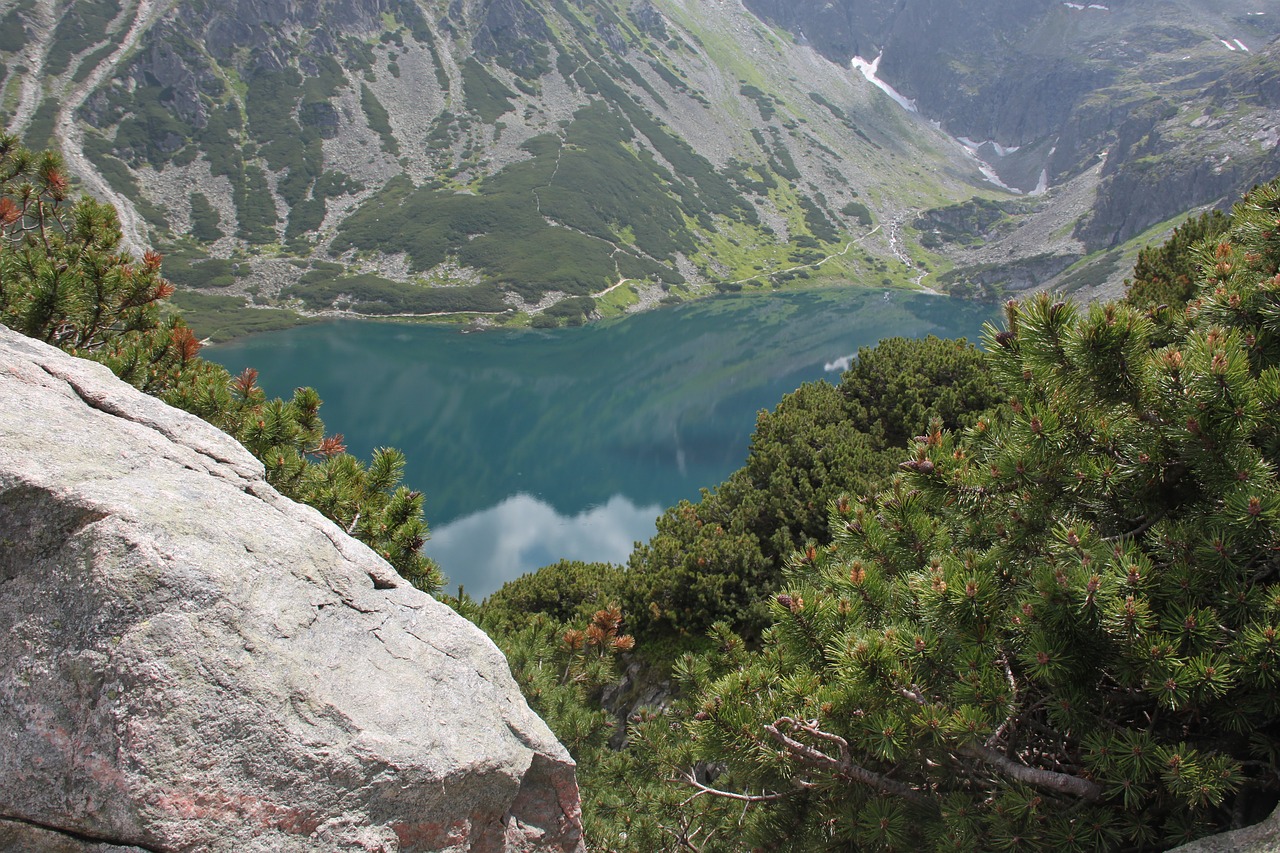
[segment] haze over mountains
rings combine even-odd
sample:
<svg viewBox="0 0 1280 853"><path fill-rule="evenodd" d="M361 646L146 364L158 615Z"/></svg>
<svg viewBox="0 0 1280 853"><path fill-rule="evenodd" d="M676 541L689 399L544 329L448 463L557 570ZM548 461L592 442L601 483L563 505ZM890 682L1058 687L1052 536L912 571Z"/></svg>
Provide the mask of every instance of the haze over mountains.
<svg viewBox="0 0 1280 853"><path fill-rule="evenodd" d="M377 314L466 312L499 320L531 314L564 323L709 290L781 286L801 278L928 286L978 295L1049 284L1086 293L1123 278L1125 243L1195 207L1221 202L1280 171L1280 14L1258 0L1087 4L1026 0L839 0L835 2L628 0L343 0L210 3L199 0L16 0L0 4L3 123L34 146L57 143L85 188L116 203L133 246L157 242L167 251L167 274L211 305L286 305Z"/></svg>

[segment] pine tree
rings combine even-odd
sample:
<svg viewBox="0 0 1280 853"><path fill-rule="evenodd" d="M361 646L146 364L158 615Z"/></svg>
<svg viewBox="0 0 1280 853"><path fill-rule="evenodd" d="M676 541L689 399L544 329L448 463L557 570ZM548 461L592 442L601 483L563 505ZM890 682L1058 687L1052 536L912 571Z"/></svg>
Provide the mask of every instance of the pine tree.
<svg viewBox="0 0 1280 853"><path fill-rule="evenodd" d="M1189 219L1176 228L1170 238L1160 245L1144 248L1138 255L1132 277L1126 281L1125 301L1137 308L1181 311L1185 305L1195 294L1199 277L1198 260L1190 248L1206 240L1215 240L1229 225L1229 218L1216 208Z"/></svg>
<svg viewBox="0 0 1280 853"><path fill-rule="evenodd" d="M326 436L319 412L321 401L312 388L297 389L290 401L266 398L252 369L233 379L222 367L199 357L200 342L178 314L161 309L175 289L161 274L162 256L149 250L139 263L121 249L121 233L115 209L85 196L74 202L60 161L55 153L34 154L21 146L13 135L0 134L0 322L19 332L106 365L122 379L172 405L198 415L237 439L264 464L268 482L287 496L312 505L374 549L416 586L434 593L444 584L437 567L420 550L429 533L422 517L422 494L399 485L405 460L398 450L378 449L367 467L346 453L340 436Z"/></svg>
<svg viewBox="0 0 1280 853"><path fill-rule="evenodd" d="M817 850L1161 849L1266 813L1280 792L1280 535L1280 186L1279 182L1257 189L1234 209L1228 230L1192 249L1201 287L1185 311L1150 316L1122 303L1078 308L1043 296L1008 305L1004 330L988 330L992 369L1009 395L1005 406L961 433L933 425L912 440L900 474L873 495L832 504L830 545L812 544L793 557L759 656L688 658L679 669L692 700L672 717L634 727L633 739L650 744L664 772L686 796L737 804L739 834L699 848ZM724 829L705 810L702 838Z"/></svg>
<svg viewBox="0 0 1280 853"><path fill-rule="evenodd" d="M998 401L997 388L980 352L967 342L929 337L918 339L894 338L861 349L837 388L825 382L808 383L785 397L773 412L760 412L745 465L697 502L682 502L657 520L657 535L633 552L622 592L624 610L633 615L637 633L646 642L663 635L700 636L712 625L723 620L754 640L769 621L764 597L780 585L785 556L811 541L829 539L827 505L841 494L863 492L892 472L902 443L938 417L951 427L963 425Z"/></svg>

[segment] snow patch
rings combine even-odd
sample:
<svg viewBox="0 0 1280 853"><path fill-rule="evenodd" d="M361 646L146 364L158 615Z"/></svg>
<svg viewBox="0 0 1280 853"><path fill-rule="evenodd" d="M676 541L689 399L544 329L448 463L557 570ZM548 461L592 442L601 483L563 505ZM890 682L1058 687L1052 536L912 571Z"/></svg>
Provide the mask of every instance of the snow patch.
<svg viewBox="0 0 1280 853"><path fill-rule="evenodd" d="M1048 180L1047 167L1040 174L1036 187L1031 190L1027 195L1034 196L1042 195L1047 192L1048 186Z"/></svg>
<svg viewBox="0 0 1280 853"><path fill-rule="evenodd" d="M982 160L977 160L980 172L988 182L1002 189L1015 194L1021 195L1023 191L1005 184L991 166Z"/></svg>
<svg viewBox="0 0 1280 853"><path fill-rule="evenodd" d="M1012 193L1022 195L1022 191L1003 182L991 165L980 156L979 149L989 144L999 158L1019 150L1019 146L1006 147L990 140L980 143L975 142L967 137L956 137L957 141L961 144L965 151L976 163L980 172L987 181L1000 188Z"/></svg>
<svg viewBox="0 0 1280 853"><path fill-rule="evenodd" d="M1230 42L1224 39L1219 39L1222 44L1229 50L1234 52L1238 49Z"/></svg>
<svg viewBox="0 0 1280 853"><path fill-rule="evenodd" d="M1239 47L1239 49L1245 52L1251 52L1249 48L1239 39L1233 39L1234 43Z"/></svg>
<svg viewBox="0 0 1280 853"><path fill-rule="evenodd" d="M1021 146L1004 146L993 140L988 140L984 142L976 142L966 137L957 137L958 141L972 152L976 154L984 146L990 146L997 156L1002 158L1019 150Z"/></svg>
<svg viewBox="0 0 1280 853"><path fill-rule="evenodd" d="M904 109L914 113L918 112L915 100L905 98L890 85L877 77L879 63L883 55L882 50L873 61L869 62L859 56L855 56L851 61L852 68L858 71L870 82L886 94Z"/></svg>

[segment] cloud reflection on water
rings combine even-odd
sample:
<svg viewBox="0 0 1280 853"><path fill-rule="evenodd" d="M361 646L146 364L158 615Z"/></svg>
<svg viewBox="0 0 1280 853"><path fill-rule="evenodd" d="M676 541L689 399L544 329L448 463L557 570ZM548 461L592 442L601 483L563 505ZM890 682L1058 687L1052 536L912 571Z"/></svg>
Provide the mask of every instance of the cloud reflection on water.
<svg viewBox="0 0 1280 853"><path fill-rule="evenodd" d="M624 563L637 541L649 539L655 531L655 520L662 511L661 505L637 506L625 496L615 494L606 502L572 516L561 515L550 505L527 493L513 495L495 506L433 529L425 550L450 577L465 578L466 593L479 600L490 594L504 583L530 570L562 559ZM456 585L451 582L449 591L456 591Z"/></svg>
<svg viewBox="0 0 1280 853"><path fill-rule="evenodd" d="M850 354L825 363L824 366L824 371L828 373L843 373L849 370L857 354Z"/></svg>

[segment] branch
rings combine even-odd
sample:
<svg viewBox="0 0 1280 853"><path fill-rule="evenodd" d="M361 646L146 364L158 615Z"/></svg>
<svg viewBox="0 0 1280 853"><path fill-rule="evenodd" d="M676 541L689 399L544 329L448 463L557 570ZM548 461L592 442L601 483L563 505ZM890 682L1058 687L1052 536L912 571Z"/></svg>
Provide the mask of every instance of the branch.
<svg viewBox="0 0 1280 853"><path fill-rule="evenodd" d="M1100 799L1103 792L1101 787L1092 781L1069 774L1035 768L1012 760L988 746L972 744L958 747L960 753L983 762L1007 776L1023 783L1092 801ZM903 687L899 694L920 704L925 704L919 693ZM1014 717L1010 717L1001 727L1002 731ZM1012 672L1006 665L1007 676L1012 679Z"/></svg>
<svg viewBox="0 0 1280 853"><path fill-rule="evenodd" d="M763 727L770 735L799 761L813 768L833 773L856 782L860 782L887 794L894 795L925 809L936 810L936 804L913 788L857 765L852 761L847 740L837 735L820 730L815 723L801 722L787 716ZM785 724L791 728L836 744L839 750L839 758L835 758L810 745L801 742L784 733L779 727Z"/></svg>
<svg viewBox="0 0 1280 853"><path fill-rule="evenodd" d="M696 853L701 853L701 849L693 844L686 833L681 833L677 832L671 828L660 824L659 828L663 831L672 836L684 847Z"/></svg>
<svg viewBox="0 0 1280 853"><path fill-rule="evenodd" d="M987 740L985 746L992 747L1002 739L1005 733L1018 717L1020 712L1016 710L1007 716L1001 724ZM1015 709L1018 701L1018 692L1016 680L1011 667L1006 656L1002 656L999 661L1003 666L1007 682L1010 687L1012 699L1011 704Z"/></svg>
<svg viewBox="0 0 1280 853"><path fill-rule="evenodd" d="M959 747L961 753L979 760L1015 780L1036 787L1074 796L1094 802L1102 797L1103 790L1098 784L1078 776L1031 767L1015 761L988 747L974 744Z"/></svg>
<svg viewBox="0 0 1280 853"><path fill-rule="evenodd" d="M1123 533L1108 537L1104 537L1101 541L1110 543L1138 537L1145 533L1165 517L1166 511L1162 510L1145 519L1136 529L1127 533Z"/></svg>
<svg viewBox="0 0 1280 853"><path fill-rule="evenodd" d="M748 803L773 802L789 796L791 792L779 792L770 794L754 795L741 794L712 788L697 781L692 771L680 774L680 781L697 789L696 793L681 804L681 808L703 794L709 794L714 796Z"/></svg>

